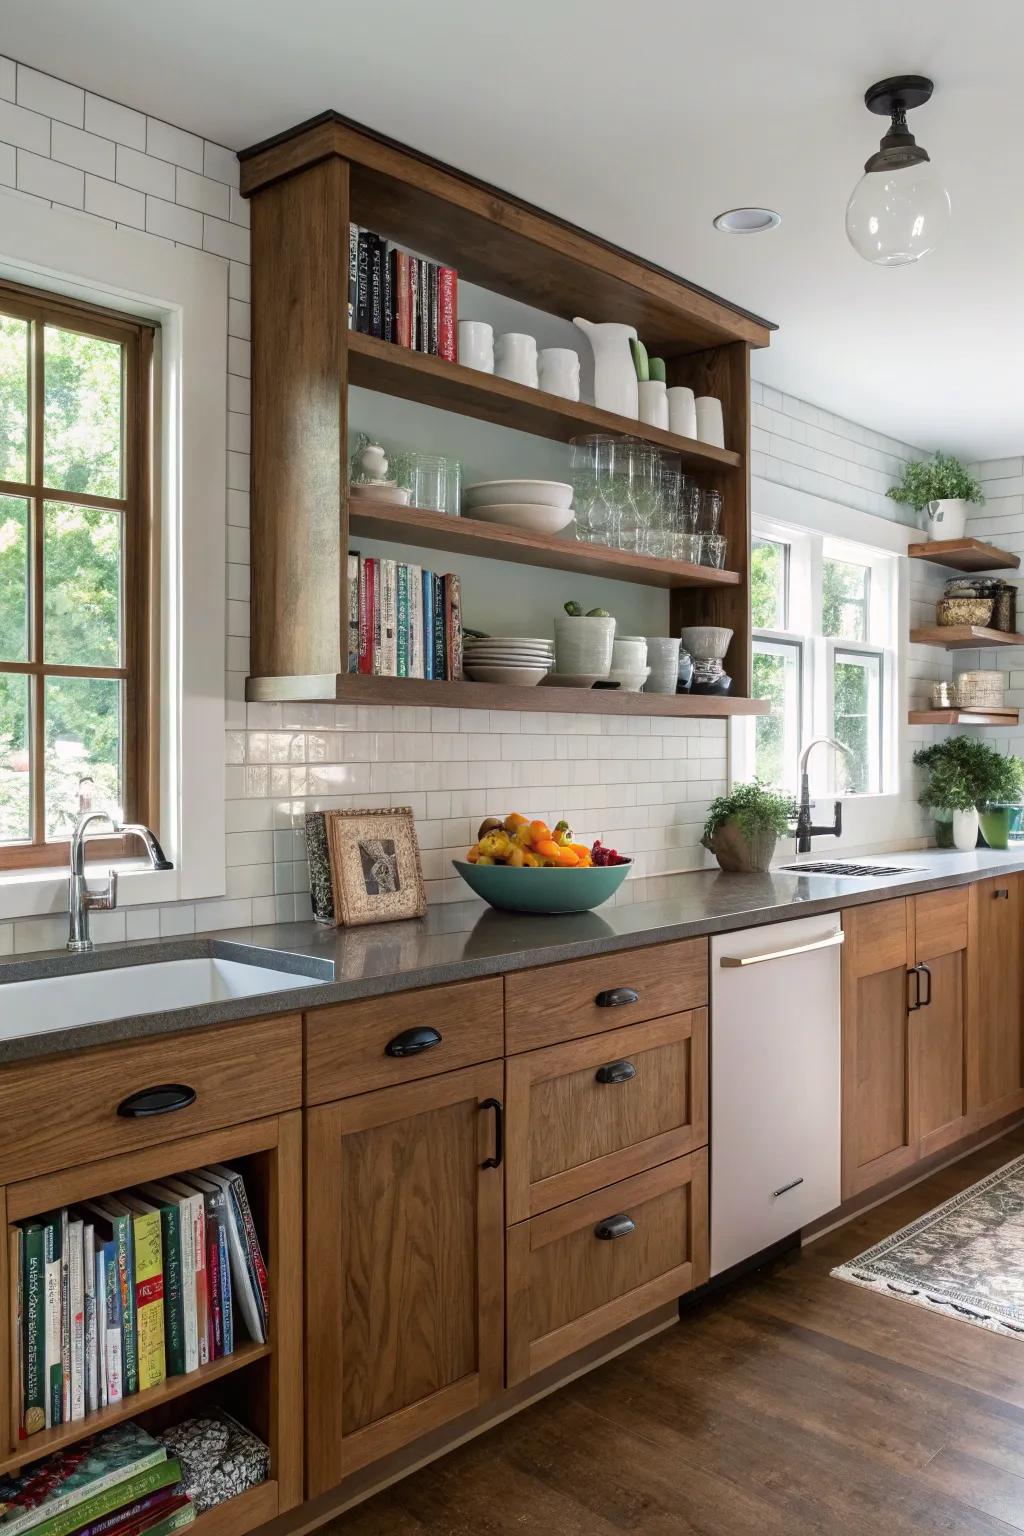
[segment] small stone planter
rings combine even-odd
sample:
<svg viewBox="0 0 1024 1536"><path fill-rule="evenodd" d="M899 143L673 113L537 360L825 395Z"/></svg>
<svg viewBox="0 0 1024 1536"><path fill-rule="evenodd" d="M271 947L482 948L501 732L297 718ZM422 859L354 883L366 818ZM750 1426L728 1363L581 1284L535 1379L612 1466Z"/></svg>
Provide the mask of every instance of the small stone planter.
<svg viewBox="0 0 1024 1536"><path fill-rule="evenodd" d="M564 615L555 617L555 671L560 674L590 675L605 679L610 671L616 624L615 617L579 616Z"/></svg>
<svg viewBox="0 0 1024 1536"><path fill-rule="evenodd" d="M712 836L702 838L702 844L714 854L723 871L740 873L767 872L770 868L777 842L777 835L771 830L761 831L748 838L736 818L732 817L720 826Z"/></svg>

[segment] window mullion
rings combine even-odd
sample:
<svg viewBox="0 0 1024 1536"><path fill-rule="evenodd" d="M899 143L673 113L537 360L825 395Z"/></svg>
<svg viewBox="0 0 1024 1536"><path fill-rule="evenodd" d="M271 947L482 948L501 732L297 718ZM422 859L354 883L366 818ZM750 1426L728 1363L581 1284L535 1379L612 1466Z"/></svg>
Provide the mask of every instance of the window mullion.
<svg viewBox="0 0 1024 1536"><path fill-rule="evenodd" d="M43 482L45 394L44 377L44 322L36 318L32 323L32 376L30 398L30 436L32 460L32 480L37 492L30 503L32 561L29 597L30 607L30 659L37 667L42 664L44 653L43 615L43 571L44 531L42 491ZM33 842L41 843L45 840L45 712L44 683L39 671L33 674L30 686L32 741L30 756L30 788Z"/></svg>

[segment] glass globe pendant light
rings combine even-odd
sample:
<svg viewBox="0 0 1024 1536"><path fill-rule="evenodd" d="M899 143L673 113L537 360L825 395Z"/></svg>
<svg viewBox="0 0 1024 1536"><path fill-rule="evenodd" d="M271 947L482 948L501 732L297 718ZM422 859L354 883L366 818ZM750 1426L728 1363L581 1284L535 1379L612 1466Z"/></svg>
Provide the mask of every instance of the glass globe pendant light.
<svg viewBox="0 0 1024 1536"><path fill-rule="evenodd" d="M933 90L933 81L921 76L900 76L876 83L865 93L865 104L871 112L890 117L890 127L880 142L879 150L865 163L865 172L855 187L846 208L846 231L853 248L867 261L886 267L914 263L934 248L948 224L951 212L950 196L934 170L927 151L917 144L907 125L907 112L929 101Z"/></svg>

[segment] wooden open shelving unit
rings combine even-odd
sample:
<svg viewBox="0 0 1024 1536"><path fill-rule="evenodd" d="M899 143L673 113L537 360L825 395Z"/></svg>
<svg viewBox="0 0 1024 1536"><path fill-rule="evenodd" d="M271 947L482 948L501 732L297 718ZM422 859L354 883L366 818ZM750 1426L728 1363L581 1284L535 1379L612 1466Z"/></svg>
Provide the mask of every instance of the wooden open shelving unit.
<svg viewBox="0 0 1024 1536"><path fill-rule="evenodd" d="M931 541L909 545L907 550L908 558L923 561L963 572L981 572L1018 569L1020 565L1020 557L973 537L954 540Z"/></svg>
<svg viewBox="0 0 1024 1536"><path fill-rule="evenodd" d="M750 698L749 353L770 342L771 324L583 230L330 112L242 154L242 189L252 208L252 308L253 480L251 518L252 613L250 699L388 699L393 702L494 708L707 716L762 712ZM351 538L371 537L598 575L670 591L670 629L702 623L734 630L726 665L734 691L730 697L639 696L599 690L524 689L407 679L347 677L347 554ZM731 570L714 571L417 511L350 505L347 483L347 403L350 384L558 441L598 431L639 437L678 452L689 474L705 488L722 491ZM568 320L578 315L633 324L654 354L666 359L667 380L722 399L726 446L720 449L349 330L347 323L349 222L455 267L462 279Z"/></svg>
<svg viewBox="0 0 1024 1536"><path fill-rule="evenodd" d="M945 626L930 625L912 629L910 633L911 643L935 646L947 650L970 649L1024 645L1024 635L1014 632L1006 632L986 627L974 625Z"/></svg>
<svg viewBox="0 0 1024 1536"><path fill-rule="evenodd" d="M466 517L454 517L415 508L375 504L352 495L349 500L349 536L388 541L612 579L665 589L737 586L741 580L738 572L641 555L556 535L546 535Z"/></svg>
<svg viewBox="0 0 1024 1536"><path fill-rule="evenodd" d="M908 713L909 725L954 726L994 726L1013 727L1019 723L1019 710L1015 708L950 708L911 709Z"/></svg>

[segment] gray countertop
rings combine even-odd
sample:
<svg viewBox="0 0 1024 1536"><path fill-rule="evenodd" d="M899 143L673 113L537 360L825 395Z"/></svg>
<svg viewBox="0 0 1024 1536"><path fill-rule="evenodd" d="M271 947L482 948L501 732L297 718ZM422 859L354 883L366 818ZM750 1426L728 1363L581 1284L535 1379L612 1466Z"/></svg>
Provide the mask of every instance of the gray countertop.
<svg viewBox="0 0 1024 1536"><path fill-rule="evenodd" d="M160 1034L241 1018L258 1017L647 945L761 925L1024 870L1024 848L1002 852L979 850L963 853L924 849L864 859L862 863L909 866L907 874L870 877L831 876L776 870L769 874L740 875L706 871L629 882L617 904L591 913L539 917L496 912L478 901L434 906L423 919L351 929L326 929L309 922L226 931L201 937L102 946L85 958L56 951L0 961L0 1020L3 1012L3 984L108 967L189 958L224 958L310 976L310 986L115 1019L76 1028L0 1039L0 1064L114 1041Z"/></svg>

